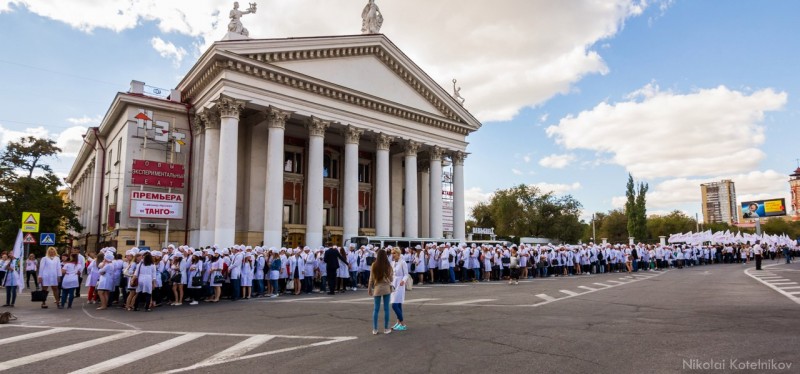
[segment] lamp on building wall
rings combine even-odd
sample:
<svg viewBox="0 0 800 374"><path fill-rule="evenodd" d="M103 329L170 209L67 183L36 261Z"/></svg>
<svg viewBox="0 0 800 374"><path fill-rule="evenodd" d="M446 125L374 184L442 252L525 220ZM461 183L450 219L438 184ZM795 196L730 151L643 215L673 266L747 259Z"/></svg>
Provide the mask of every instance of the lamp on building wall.
<svg viewBox="0 0 800 374"><path fill-rule="evenodd" d="M284 227L282 229L282 238L284 242L287 238L289 233L288 228Z"/></svg>

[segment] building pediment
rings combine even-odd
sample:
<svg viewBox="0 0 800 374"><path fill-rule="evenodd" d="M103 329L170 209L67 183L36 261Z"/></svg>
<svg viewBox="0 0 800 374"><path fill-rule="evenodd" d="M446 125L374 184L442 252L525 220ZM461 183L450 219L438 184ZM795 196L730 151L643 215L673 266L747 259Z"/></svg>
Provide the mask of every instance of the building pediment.
<svg viewBox="0 0 800 374"><path fill-rule="evenodd" d="M258 39L218 42L211 47L179 85L179 89L191 100L223 70L234 70L329 97L334 97L348 103L453 130L466 135L482 125L448 93L425 73L383 35L361 35L316 38Z"/></svg>

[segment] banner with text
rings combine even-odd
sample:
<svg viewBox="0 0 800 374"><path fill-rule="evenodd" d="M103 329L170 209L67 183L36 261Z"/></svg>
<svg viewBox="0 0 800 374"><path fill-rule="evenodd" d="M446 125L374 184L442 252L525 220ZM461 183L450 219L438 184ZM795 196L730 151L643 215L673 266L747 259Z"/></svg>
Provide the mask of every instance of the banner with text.
<svg viewBox="0 0 800 374"><path fill-rule="evenodd" d="M179 220L183 218L184 195L180 194L138 191L132 191L130 202L130 218L144 218L167 219Z"/></svg>
<svg viewBox="0 0 800 374"><path fill-rule="evenodd" d="M143 185L167 188L184 188L185 169L183 165L144 160L133 160L132 171L132 184L137 185Z"/></svg>

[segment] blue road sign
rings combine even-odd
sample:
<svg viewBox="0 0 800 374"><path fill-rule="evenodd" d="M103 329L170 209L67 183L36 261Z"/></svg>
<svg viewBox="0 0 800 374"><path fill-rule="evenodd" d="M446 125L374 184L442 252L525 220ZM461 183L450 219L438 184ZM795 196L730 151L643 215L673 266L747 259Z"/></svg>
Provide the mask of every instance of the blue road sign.
<svg viewBox="0 0 800 374"><path fill-rule="evenodd" d="M40 245L55 245L55 234L53 233L41 233L40 236Z"/></svg>

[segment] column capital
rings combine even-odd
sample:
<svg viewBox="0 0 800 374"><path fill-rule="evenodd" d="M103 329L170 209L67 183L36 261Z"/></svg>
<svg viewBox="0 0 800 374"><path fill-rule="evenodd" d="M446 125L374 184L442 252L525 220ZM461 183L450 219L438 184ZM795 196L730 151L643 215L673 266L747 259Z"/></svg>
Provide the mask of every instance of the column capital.
<svg viewBox="0 0 800 374"><path fill-rule="evenodd" d="M461 151L456 151L451 154L451 157L454 165L461 165L463 166L465 158L467 157L467 153L465 153Z"/></svg>
<svg viewBox="0 0 800 374"><path fill-rule="evenodd" d="M219 99L213 101L216 105L216 107L219 112L220 117L234 117L238 119L240 114L247 102L247 101L238 99L222 94L221 93Z"/></svg>
<svg viewBox="0 0 800 374"><path fill-rule="evenodd" d="M351 125L347 125L344 129L345 140L345 144L358 144L360 140L360 136L361 136L364 130Z"/></svg>
<svg viewBox="0 0 800 374"><path fill-rule="evenodd" d="M203 119L200 113L196 113L194 119L192 126L192 133L196 135L202 134L204 132L205 128L203 124Z"/></svg>
<svg viewBox="0 0 800 374"><path fill-rule="evenodd" d="M268 127L273 128L278 128L285 129L285 125L287 120L291 116L292 112L279 109L275 107L270 106L267 110Z"/></svg>
<svg viewBox="0 0 800 374"><path fill-rule="evenodd" d="M389 150L390 148L391 142L392 142L394 138L384 133L380 133L376 136L375 140L377 145L377 149L380 150Z"/></svg>
<svg viewBox="0 0 800 374"><path fill-rule="evenodd" d="M202 123L203 128L206 130L212 130L220 128L220 117L217 111L212 109L207 108L199 112L198 115Z"/></svg>
<svg viewBox="0 0 800 374"><path fill-rule="evenodd" d="M331 125L331 121L322 120L312 115L307 122L307 127L309 132L309 136L315 136L324 138L326 129Z"/></svg>
<svg viewBox="0 0 800 374"><path fill-rule="evenodd" d="M406 157L407 156L416 156L416 155L419 150L422 144L418 142L413 140L407 140L404 148Z"/></svg>
<svg viewBox="0 0 800 374"><path fill-rule="evenodd" d="M435 145L429 150L430 156L430 160L433 161L441 161L444 153L444 149L436 145Z"/></svg>

